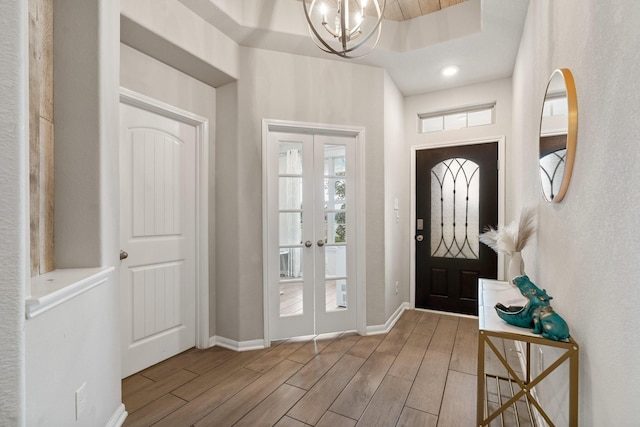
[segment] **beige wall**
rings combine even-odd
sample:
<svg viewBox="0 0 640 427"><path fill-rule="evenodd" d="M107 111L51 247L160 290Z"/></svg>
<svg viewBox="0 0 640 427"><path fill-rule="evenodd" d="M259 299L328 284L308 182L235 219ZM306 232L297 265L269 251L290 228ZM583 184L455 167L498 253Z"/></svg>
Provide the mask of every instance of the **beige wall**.
<svg viewBox="0 0 640 427"><path fill-rule="evenodd" d="M580 426L631 426L637 423L637 404L640 393L640 368L636 357L640 349L635 313L640 302L640 288L637 284L640 268L636 254L639 248L640 224L637 218L640 207L640 151L637 146L640 127L636 112L640 109L640 83L633 71L640 66L638 38L634 36L640 19L640 3L634 0L624 0L613 2L567 0L561 1L531 1L514 74L513 139L517 143L509 178L515 182L509 209L514 213L524 204L537 204L539 224L536 243L524 254L528 273L536 283L554 297L552 305L569 323L572 335L580 345ZM553 70L564 66L572 71L576 84L579 114L577 154L571 183L564 200L558 204L544 203L540 190L537 159L538 131L542 101L547 81ZM554 404L561 403L563 386L552 382L540 388L544 401Z"/></svg>
<svg viewBox="0 0 640 427"><path fill-rule="evenodd" d="M513 160L519 143L512 136L512 84L511 79L502 79L493 81L418 95L406 97L404 104L404 129L406 136L407 152L413 147L425 148L435 144L468 141L483 139L505 137L505 168L509 177L505 183L505 202L506 206L503 221L508 223L519 214L519 211L514 214L510 208L518 176L518 168L513 166ZM435 111L445 110L465 106L483 104L495 101L495 120L494 124L441 132L423 133L418 132L418 115Z"/></svg>
<svg viewBox="0 0 640 427"><path fill-rule="evenodd" d="M383 109L384 89L384 70L325 59L311 58L255 49L241 48L238 82L228 88L225 96L230 96L228 106L219 98L218 111L227 114L229 109L237 108L237 122L218 120L218 132L228 137L218 139L217 182L225 184L216 186L218 257L217 287L218 291L218 335L238 341L254 340L263 338L262 265L262 119L273 119L343 125L363 126L366 130L366 239L367 311L367 325L385 324L384 309L378 310L378 305L384 306L384 143ZM237 126L237 131L229 130L229 126Z"/></svg>
<svg viewBox="0 0 640 427"><path fill-rule="evenodd" d="M99 267L115 267L118 261L119 233L118 160L118 131L119 9L117 4L97 0L83 2L55 1L53 14L54 88L56 180L56 230L55 247L57 268ZM25 340L26 426L71 425L83 426L106 425L113 418L123 414L120 385L120 351L118 311L119 307L118 274L112 273L104 275L105 281L68 300L61 299L59 304L26 321L22 331ZM75 416L75 392L86 383L86 408L78 421ZM15 282L14 286L29 287L28 283ZM7 425L21 425L10 421Z"/></svg>
<svg viewBox="0 0 640 427"><path fill-rule="evenodd" d="M210 86L187 75L143 53L124 44L120 44L120 56L121 60L120 77L120 83L123 87L208 119L209 123L209 245L209 293L210 317L209 328L213 336L216 330L215 315L215 249L215 201L214 197L215 175L215 136L216 110L216 90Z"/></svg>
<svg viewBox="0 0 640 427"><path fill-rule="evenodd" d="M384 97L384 178L385 182L384 197L385 237L384 245L385 255L385 320L390 318L401 304L410 300L410 265L409 252L413 239L410 233L411 228L410 219L410 157L407 149L405 130L403 126L404 108L404 98L386 72L385 74ZM395 209L397 199L398 210Z"/></svg>
<svg viewBox="0 0 640 427"><path fill-rule="evenodd" d="M4 23L0 26L0 39L3 45L0 63L0 116L0 197L0 256L2 260L0 267L0 339L0 373L0 425L24 425L26 401L25 384L25 310L24 301L28 278L29 253L28 244L28 137L28 16L27 3L22 0L0 1L0 14Z"/></svg>

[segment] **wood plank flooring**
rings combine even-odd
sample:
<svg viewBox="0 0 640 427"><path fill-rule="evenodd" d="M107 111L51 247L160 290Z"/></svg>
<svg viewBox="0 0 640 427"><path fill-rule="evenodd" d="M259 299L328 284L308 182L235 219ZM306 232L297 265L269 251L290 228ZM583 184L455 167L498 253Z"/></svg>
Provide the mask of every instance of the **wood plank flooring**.
<svg viewBox="0 0 640 427"><path fill-rule="evenodd" d="M353 334L324 335L305 341L299 339L273 343L271 348L239 353L219 347L203 350L192 349L122 380L123 400L129 415L123 426L198 426L266 426L289 427L320 426L340 427L407 426L416 427L475 426L476 404L477 319L426 312L407 310L388 334L364 337Z"/></svg>

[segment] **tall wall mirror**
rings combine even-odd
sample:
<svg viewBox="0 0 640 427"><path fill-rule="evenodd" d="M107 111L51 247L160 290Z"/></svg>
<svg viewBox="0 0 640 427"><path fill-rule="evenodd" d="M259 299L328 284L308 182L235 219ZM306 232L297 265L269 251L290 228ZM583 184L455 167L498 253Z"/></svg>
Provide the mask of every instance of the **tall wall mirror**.
<svg viewBox="0 0 640 427"><path fill-rule="evenodd" d="M552 73L546 89L542 111L539 142L539 162L542 192L546 200L552 202L561 202L568 188L575 157L577 137L577 98L574 80L571 72L567 69L557 69Z"/></svg>

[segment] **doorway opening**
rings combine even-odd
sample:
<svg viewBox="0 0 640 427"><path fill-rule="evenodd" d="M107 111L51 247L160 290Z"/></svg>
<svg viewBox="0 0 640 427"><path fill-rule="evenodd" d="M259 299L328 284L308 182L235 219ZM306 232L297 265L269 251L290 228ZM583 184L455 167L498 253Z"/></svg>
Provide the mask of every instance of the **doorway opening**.
<svg viewBox="0 0 640 427"><path fill-rule="evenodd" d="M206 349L209 345L208 247L208 120L121 87L120 106L120 228L121 262L120 269L122 376L125 377L194 346Z"/></svg>
<svg viewBox="0 0 640 427"><path fill-rule="evenodd" d="M364 334L364 221L360 221L364 190L360 155L364 142L364 130L360 128L332 126L264 120L263 125L263 164L264 282L265 346L272 340L325 333L357 330Z"/></svg>
<svg viewBox="0 0 640 427"><path fill-rule="evenodd" d="M503 155L504 137L418 147L412 149L412 220L415 239L411 249L411 305L416 308L427 309L463 314L477 315L477 284L479 278L502 278L504 258L478 242L478 236L486 225L499 226L503 225L504 201L504 168L500 167Z"/></svg>

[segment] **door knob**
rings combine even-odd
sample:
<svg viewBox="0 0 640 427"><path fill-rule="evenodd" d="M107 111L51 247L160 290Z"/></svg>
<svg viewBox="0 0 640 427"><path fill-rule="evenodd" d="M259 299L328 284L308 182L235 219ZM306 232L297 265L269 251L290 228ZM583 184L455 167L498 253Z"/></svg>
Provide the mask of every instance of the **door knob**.
<svg viewBox="0 0 640 427"><path fill-rule="evenodd" d="M322 240L318 240L317 243L317 245L320 247L324 246L325 243L324 240L320 239Z"/></svg>
<svg viewBox="0 0 640 427"><path fill-rule="evenodd" d="M312 242L309 240L308 240L305 242L305 246L308 248L312 246Z"/></svg>
<svg viewBox="0 0 640 427"><path fill-rule="evenodd" d="M416 241L421 242L423 241L424 237L423 235L416 235L415 237Z"/></svg>
<svg viewBox="0 0 640 427"><path fill-rule="evenodd" d="M122 250L120 250L120 254L119 256L120 260L124 260L124 259L128 258L128 253L126 251Z"/></svg>

